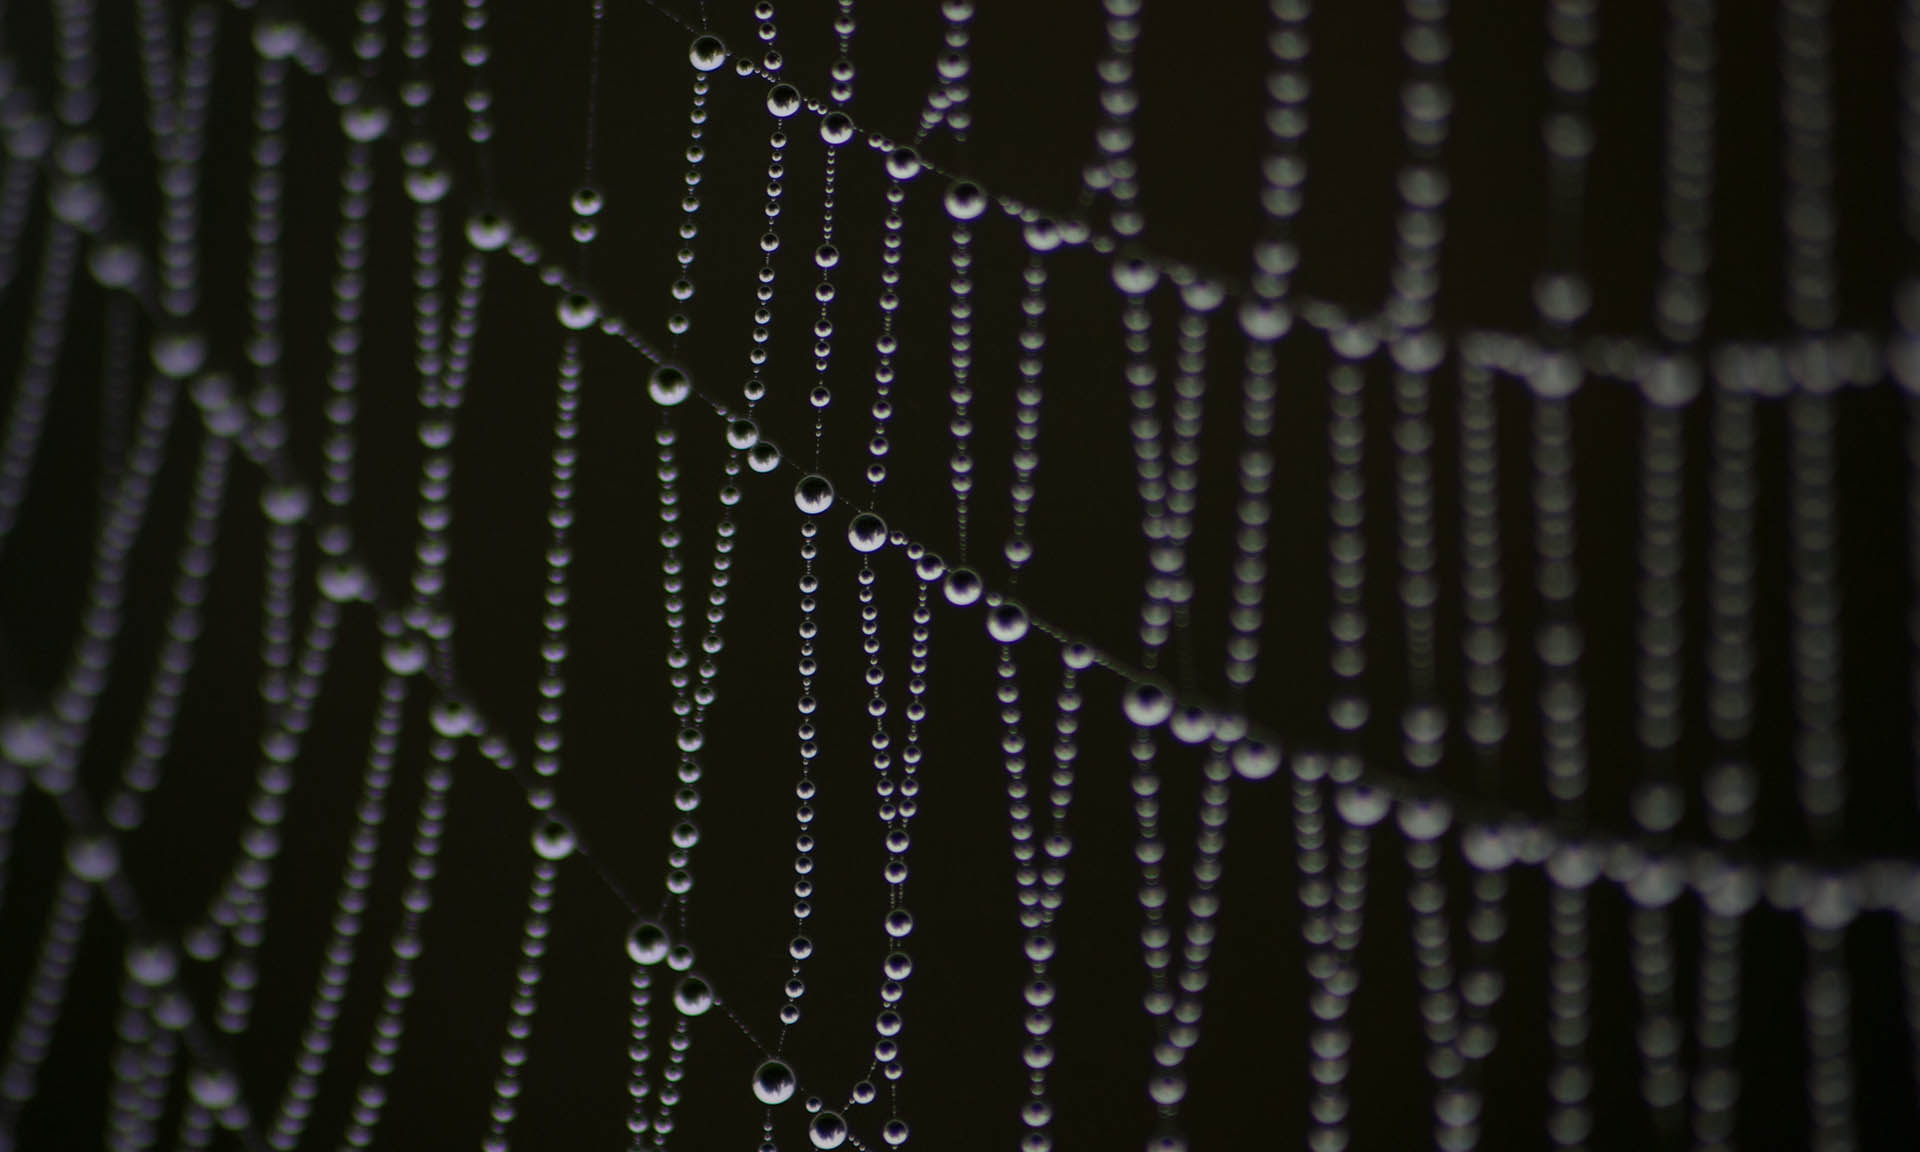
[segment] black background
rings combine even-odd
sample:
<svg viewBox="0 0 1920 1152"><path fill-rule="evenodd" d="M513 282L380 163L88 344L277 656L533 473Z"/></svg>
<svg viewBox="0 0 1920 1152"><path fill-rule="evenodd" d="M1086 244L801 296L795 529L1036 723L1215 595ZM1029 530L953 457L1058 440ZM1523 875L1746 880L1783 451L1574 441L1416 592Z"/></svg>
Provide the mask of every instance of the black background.
<svg viewBox="0 0 1920 1152"><path fill-rule="evenodd" d="M612 1147L624 1141L628 971L621 944L633 914L601 874L650 911L659 896L678 729L666 683L648 364L619 341L586 334L562 803L589 849L564 866L515 1139L522 1147ZM1014 1147L1024 1072L1023 979L988 642L977 613L947 607L937 596L920 810L907 901L917 914L902 1060L914 1147ZM857 140L842 151L836 212L842 264L822 467L843 503L822 521L819 862L804 1017L785 1046L806 1091L841 1101L867 1068L884 944L883 854L866 765L853 561L837 543L847 510L861 500L885 181L878 154ZM744 477L689 925L701 969L733 1013L765 1042L786 976L797 694L798 468ZM503 254L491 258L474 374L458 431L449 602L461 689L524 757L532 747L555 375L555 291ZM529 870L529 813L514 779L463 749L416 989L379 1146L470 1147L485 1129ZM1033 563L1018 594L1040 619L1132 659L1144 555L1126 433L1118 305L1104 259L1085 248L1053 260ZM1074 816L1075 849L1059 931L1055 1147L1067 1149L1138 1145L1152 1128L1120 680L1090 673ZM1194 1149L1296 1146L1306 1125L1305 977L1286 779L1236 786L1203 1036L1183 1117ZM1139 161L1149 250L1242 284L1257 235L1266 17L1258 4L1147 5L1139 44ZM1454 4L1451 188L1438 323L1447 331L1530 329L1550 210L1539 126L1546 90L1542 12L1507 0ZM165 780L146 825L123 846L148 920L184 927L201 911L236 850L263 717L257 693L262 535L259 472L238 465L202 639ZM1839 399L1845 677L1852 794L1840 856L1911 853L1904 403L1892 383ZM454 5L437 5L430 132L456 177L443 238L458 258L462 219L483 206L573 270L567 200L582 181L592 33L588 4L496 4L487 38L498 129L484 166L465 139ZM320 964L381 671L377 613L351 609L307 740L272 894L255 1025L229 1044L255 1115L271 1113ZM1363 315L1388 291L1403 65L1397 5L1322 4L1314 16L1300 291ZM607 201L584 281L651 340L665 341L690 77L683 13L611 3L601 34L593 181ZM974 121L964 144L937 133L924 150L930 162L1048 212L1073 213L1096 122L1101 16L1096 4L985 3L972 27ZM68 332L59 389L18 534L0 564L6 707L40 707L70 659L102 497L100 372L108 295L83 278ZM1326 352L1303 325L1283 346L1263 671L1244 704L1291 747L1326 747ZM1631 733L1638 403L1630 384L1590 381L1574 404L1594 825L1627 828L1638 753ZM1655 5L1602 5L1582 264L1595 292L1592 332L1650 337L1662 147L1664 24ZM1709 340L1775 340L1789 335L1782 300L1778 35L1765 5L1724 3L1719 32ZM390 605L406 588L420 450L397 128L379 146L352 530ZM1896 278L1912 266L1899 212L1894 5L1834 4L1841 327L1889 332ZM763 83L713 75L692 332L678 348L703 396L735 405L744 379L769 121ZM948 487L945 182L934 173L910 184L890 477L876 507L898 531L954 556ZM1353 1147L1423 1145L1431 1126L1397 832L1377 833L1354 1017ZM284 358L293 464L316 480L328 359L324 343L341 154L336 108L312 78L295 75L289 124ZM1804 1143L1806 1086L1797 921L1764 908L1747 920L1740 1069L1742 1142L1750 1148ZM244 369L247 149L251 146L249 13L223 8L202 198L202 310L217 363ZM978 230L972 560L1004 588L1020 267L1017 227L994 213ZM1484 1147L1541 1146L1547 1066L1544 881L1537 869L1514 873L1499 1046L1487 1066ZM1784 407L1762 407L1760 764L1763 792L1755 847L1770 854L1811 851L1794 808L1785 595ZM97 905L39 1099L17 1119L21 1148L95 1147L106 1093L121 927ZM184 407L141 541L123 637L82 777L99 796L127 748L165 617L185 496L200 435ZM764 430L792 459L807 457L821 148L809 129L789 149ZM1916 1132L1912 1059L1890 919L1863 918L1850 932L1858 1126L1866 1147L1910 1147ZM425 760L429 686L418 682L351 993L309 1139L338 1140L377 1000ZM1195 561L1197 698L1221 700L1240 342L1225 313L1215 321ZM1639 1097L1625 928L1628 902L1603 884L1593 891L1595 1149L1656 1146ZM865 132L911 137L942 21L931 4L860 6L853 114ZM102 0L98 17L113 230L151 247L158 198L125 0ZM1398 716L1405 689L1395 588L1389 374L1369 369L1370 690L1382 718ZM749 1147L764 1112L747 1092L759 1051L718 1011L698 1021L675 1141L680 1147ZM24 989L65 826L50 801L29 794L0 919L0 989ZM1527 635L1532 580L1524 384L1500 382L1509 628ZM725 449L718 420L699 402L670 417L679 429L689 584L697 595L711 539ZM1700 710L1707 404L1689 414L1689 766L1713 752ZM1542 812L1531 660L1517 642L1499 803ZM1436 386L1445 644L1456 644L1458 472L1451 362ZM1185 892L1198 804L1199 756L1171 747L1161 757L1176 908ZM785 77L822 97L835 50L825 3L780 11ZM1036 778L1050 739L1057 648L1037 634L1018 649ZM877 557L884 651L897 714L912 569L897 549ZM5 42L24 84L50 91L50 20L37 4L5 12ZM21 347L35 265L29 260L0 301L0 349ZM351 36L350 5L301 5L301 17L340 61ZM1682 1021L1691 1019L1697 909L1677 904ZM712 28L732 46L752 43L748 6L714 7ZM1351 743L1370 763L1394 763L1398 742L1389 722ZM1435 776L1451 788L1475 786L1463 740ZM1174 302L1156 295L1156 352L1169 365ZM850 1112L855 1134L876 1147L883 1103ZM798 1104L777 1114L782 1146L806 1147ZM311 534L303 537L300 620L314 597ZM1457 707L1465 690L1442 661L1442 696ZM672 1009L656 994L656 1062ZM1449 855L1457 928L1465 868ZM203 1012L213 972L189 965ZM21 252L39 251L44 207Z"/></svg>

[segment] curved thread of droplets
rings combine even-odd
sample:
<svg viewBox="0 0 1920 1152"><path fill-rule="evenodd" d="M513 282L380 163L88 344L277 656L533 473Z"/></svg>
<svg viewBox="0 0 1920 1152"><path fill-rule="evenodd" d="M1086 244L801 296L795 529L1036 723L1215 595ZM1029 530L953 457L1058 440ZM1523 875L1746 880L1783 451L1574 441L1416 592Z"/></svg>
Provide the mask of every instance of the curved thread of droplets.
<svg viewBox="0 0 1920 1152"><path fill-rule="evenodd" d="M1357 783L1364 781L1370 785L1384 785L1381 791L1387 791L1393 795L1423 795L1427 789L1427 785L1402 778L1398 778L1389 772L1383 772L1374 768L1364 768L1355 764L1349 764L1343 768L1338 768L1338 772L1350 772L1350 782ZM1143 684L1151 684L1146 673L1116 660L1101 656L1099 661L1124 678L1138 685ZM455 695L456 686L451 679L451 674L442 668L436 668L434 678L446 695ZM1075 643L1071 637L1065 636L1038 618L1034 619L1032 625L1062 643ZM1534 834L1543 836L1549 844L1554 839L1560 839L1565 843L1573 843L1564 837L1555 837L1551 831L1551 826L1534 826ZM1338 329L1338 321L1334 321L1331 314L1326 311L1318 311L1319 319L1326 322L1314 325L1321 326L1330 332ZM244 436L240 436L241 428L229 428L220 434L218 438L238 438L244 444L250 445ZM260 461L255 457L258 463L267 467L273 467L273 465L284 465L276 451L269 451L268 455L271 460L271 466L268 461ZM1498 822L1503 816L1499 810L1487 810L1482 817L1489 822ZM701 395L714 410L721 415L726 415L726 408L702 393ZM1000 207L1009 213L1020 213L1021 209L1008 200L1001 200ZM1315 309L1309 305L1303 305L1302 314L1311 323L1315 323ZM1476 804L1466 803L1457 797L1447 797L1466 813ZM71 808L71 804L80 804L79 797L74 797L69 793L65 793L66 798L63 802L63 808ZM477 735L484 730L484 726L475 717L469 732ZM1230 710L1215 710L1215 714L1224 718L1236 718L1235 713ZM1535 854L1542 851L1541 843L1535 843L1522 854ZM80 810L74 810L82 824L92 824ZM215 417L210 406L207 410L207 419L210 427ZM529 259L524 259L524 263L533 263L539 258L532 255L532 250L528 249ZM1794 867L1789 864L1780 864L1776 870L1776 876L1778 876L1778 870L1787 870ZM1528 355L1524 350L1514 359L1532 359L1532 355ZM1094 248L1100 248L1099 240L1101 236L1092 236L1094 243ZM276 649L275 659L270 662L284 662L278 653L281 649ZM125 900L115 900L115 906L122 909L125 904ZM657 359L653 353L644 348L639 348L646 355ZM573 849L584 852L584 846L577 842ZM1301 753L1309 760L1314 757L1306 753ZM753 75L753 68L742 75ZM906 543L904 536L900 536L900 543ZM343 554L351 556L351 548ZM1112 246L1112 240L1108 239L1108 246ZM634 336L630 336L630 342L634 342ZM108 883L109 890L114 886ZM148 299L148 303L152 304L152 300ZM587 324L579 324L584 328ZM1866 374L1863 368L1861 374ZM517 251L514 255L521 255ZM1243 723L1245 718L1240 718ZM1733 856L1728 856L1731 861ZM610 882L612 877L607 877ZM127 889L130 894L132 889Z"/></svg>

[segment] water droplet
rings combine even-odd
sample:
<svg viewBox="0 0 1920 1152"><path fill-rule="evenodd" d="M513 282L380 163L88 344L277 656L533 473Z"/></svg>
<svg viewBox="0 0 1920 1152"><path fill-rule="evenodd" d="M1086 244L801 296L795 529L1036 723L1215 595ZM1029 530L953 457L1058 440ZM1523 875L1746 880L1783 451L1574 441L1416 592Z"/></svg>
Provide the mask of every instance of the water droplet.
<svg viewBox="0 0 1920 1152"><path fill-rule="evenodd" d="M116 842L109 836L76 836L68 841L66 853L68 867L77 878L88 883L102 883L119 872L120 856Z"/></svg>
<svg viewBox="0 0 1920 1152"><path fill-rule="evenodd" d="M967 607L979 601L984 593L984 585L978 574L970 568L960 567L949 570L945 576L944 593L949 603L958 607Z"/></svg>
<svg viewBox="0 0 1920 1152"><path fill-rule="evenodd" d="M710 35L702 35L693 41L689 51L689 59L695 69L702 72L712 72L723 66L726 58L726 50L723 43L717 37Z"/></svg>
<svg viewBox="0 0 1920 1152"><path fill-rule="evenodd" d="M229 1070L221 1069L195 1068L189 1079L189 1092L195 1103L211 1111L220 1112L231 1107L238 1101L240 1092L238 1080Z"/></svg>
<svg viewBox="0 0 1920 1152"><path fill-rule="evenodd" d="M823 1152L838 1148L847 1140L848 1128L844 1120L838 1113L831 1111L822 1111L813 1117L809 1124L808 1137L813 1146Z"/></svg>
<svg viewBox="0 0 1920 1152"><path fill-rule="evenodd" d="M590 217L597 215L604 207L604 200L598 189L588 186L583 186L575 191L571 200L571 208L577 216Z"/></svg>
<svg viewBox="0 0 1920 1152"><path fill-rule="evenodd" d="M759 430L756 423L749 419L737 419L730 422L727 431L727 440L731 448L744 451L751 448L759 441Z"/></svg>
<svg viewBox="0 0 1920 1152"><path fill-rule="evenodd" d="M672 407L683 403L691 393L691 382L684 370L674 364L660 364L650 373L648 386L649 394L655 403L663 407Z"/></svg>
<svg viewBox="0 0 1920 1152"><path fill-rule="evenodd" d="M557 315L562 325L571 330L583 330L593 325L599 319L600 311L598 304L588 296L576 292L562 296L557 306Z"/></svg>
<svg viewBox="0 0 1920 1152"><path fill-rule="evenodd" d="M1129 256L1116 261L1112 267L1112 278L1115 285L1122 293L1133 296L1144 296L1152 291L1159 279L1159 271L1151 262L1138 256Z"/></svg>
<svg viewBox="0 0 1920 1152"><path fill-rule="evenodd" d="M1170 729L1176 740L1186 744L1199 744L1210 738L1215 731L1215 720L1211 713L1196 705L1189 704L1179 707L1171 717Z"/></svg>
<svg viewBox="0 0 1920 1152"><path fill-rule="evenodd" d="M551 861L561 861L571 855L576 845L575 835L568 825L557 819L550 819L541 823L536 829L532 838L533 849L541 858Z"/></svg>
<svg viewBox="0 0 1920 1152"><path fill-rule="evenodd" d="M919 174L922 169L922 163L917 153L910 147L898 147L889 153L886 162L887 172L893 180L901 182L909 181Z"/></svg>
<svg viewBox="0 0 1920 1152"><path fill-rule="evenodd" d="M297 524L305 517L310 505L309 494L305 488L297 484L274 484L266 487L261 494L262 509L267 518L276 524L285 525Z"/></svg>
<svg viewBox="0 0 1920 1152"><path fill-rule="evenodd" d="M1173 712L1174 700L1164 686L1154 682L1147 681L1130 684L1123 694L1123 711L1130 722L1142 727L1154 727L1167 721Z"/></svg>
<svg viewBox="0 0 1920 1152"><path fill-rule="evenodd" d="M1024 638L1030 629L1030 621L1024 609L1016 603L1002 602L991 609L987 614L986 624L989 635L1000 644L1013 644Z"/></svg>
<svg viewBox="0 0 1920 1152"><path fill-rule="evenodd" d="M466 233L469 244L479 251L490 252L504 248L511 239L512 229L504 218L492 212L480 212L469 218Z"/></svg>
<svg viewBox="0 0 1920 1152"><path fill-rule="evenodd" d="M643 920L636 923L629 933L626 944L627 955L637 964L649 966L657 965L667 958L670 947L670 942L666 932L658 923L650 920Z"/></svg>
<svg viewBox="0 0 1920 1152"><path fill-rule="evenodd" d="M888 537L887 527L883 519L873 512L861 512L851 520L847 531L849 543L856 551L868 554L876 552L886 545Z"/></svg>
<svg viewBox="0 0 1920 1152"><path fill-rule="evenodd" d="M1336 806L1342 819L1352 827L1370 827L1385 817L1391 805L1391 796L1385 792L1366 785L1355 784L1339 788L1336 797Z"/></svg>
<svg viewBox="0 0 1920 1152"><path fill-rule="evenodd" d="M946 571L945 563L939 555L931 552L923 552L915 561L916 578L929 583L941 580Z"/></svg>
<svg viewBox="0 0 1920 1152"><path fill-rule="evenodd" d="M352 561L340 561L322 566L318 578L322 592L328 599L338 603L354 602L366 599L370 593L370 581L364 568Z"/></svg>
<svg viewBox="0 0 1920 1152"><path fill-rule="evenodd" d="M820 126L820 133L824 142L833 146L842 145L852 138L854 131L854 124L843 112L835 111L823 117Z"/></svg>
<svg viewBox="0 0 1920 1152"><path fill-rule="evenodd" d="M156 988L171 982L178 971L178 957L167 944L157 942L131 946L127 953L127 971L134 980L145 987Z"/></svg>
<svg viewBox="0 0 1920 1152"><path fill-rule="evenodd" d="M713 1005L714 997L711 987L702 977L688 976L681 979L674 990L674 1003L677 1010L685 1016L694 1017L705 1014Z"/></svg>
<svg viewBox="0 0 1920 1152"><path fill-rule="evenodd" d="M810 516L821 515L830 509L834 500L834 491L830 482L822 475L811 473L804 476L796 485L794 492L795 503L799 510Z"/></svg>
<svg viewBox="0 0 1920 1152"><path fill-rule="evenodd" d="M1232 766L1241 777L1250 780L1262 780L1270 777L1278 771L1282 760L1279 746L1257 740L1245 740L1234 746L1231 755Z"/></svg>
<svg viewBox="0 0 1920 1152"><path fill-rule="evenodd" d="M748 451L748 465L755 473L764 474L772 472L781 463L781 455L778 447L771 442L763 439L758 442Z"/></svg>
<svg viewBox="0 0 1920 1152"><path fill-rule="evenodd" d="M1250 339L1262 342L1276 341L1284 336L1291 326L1291 315L1286 306L1276 303L1250 299L1243 303L1239 313L1240 324L1243 331Z"/></svg>
<svg viewBox="0 0 1920 1152"><path fill-rule="evenodd" d="M913 931L913 917L905 908L896 908L888 912L884 922L884 929L889 937L897 939L907 937Z"/></svg>
<svg viewBox="0 0 1920 1152"><path fill-rule="evenodd" d="M966 180L959 180L951 184L946 192L944 202L947 213L956 221L970 221L982 215L987 208L988 200L984 190L976 183Z"/></svg>
<svg viewBox="0 0 1920 1152"><path fill-rule="evenodd" d="M800 110L802 103L799 93L792 85L782 83L774 86L769 92L765 102L770 113L776 117L784 119L792 116Z"/></svg>
<svg viewBox="0 0 1920 1152"><path fill-rule="evenodd" d="M9 762L27 767L39 767L52 759L55 750L54 727L46 717L37 715L27 716L14 715L0 722L0 756Z"/></svg>
<svg viewBox="0 0 1920 1152"><path fill-rule="evenodd" d="M782 1061L776 1059L763 1062L755 1072L752 1086L755 1097L762 1103L770 1106L782 1104L792 1097L797 1087L797 1080L791 1068Z"/></svg>
<svg viewBox="0 0 1920 1152"><path fill-rule="evenodd" d="M390 123L390 114L384 106L372 104L359 104L342 111L342 130L352 140L362 143L373 143L385 135Z"/></svg>
<svg viewBox="0 0 1920 1152"><path fill-rule="evenodd" d="M184 379L201 370L206 358L206 342L198 333L169 332L158 335L153 339L150 350L153 364L161 374L173 379Z"/></svg>
<svg viewBox="0 0 1920 1152"><path fill-rule="evenodd" d="M405 189L410 199L417 204L428 205L437 203L445 197L451 186L451 176L445 169L422 167L410 170L405 177Z"/></svg>

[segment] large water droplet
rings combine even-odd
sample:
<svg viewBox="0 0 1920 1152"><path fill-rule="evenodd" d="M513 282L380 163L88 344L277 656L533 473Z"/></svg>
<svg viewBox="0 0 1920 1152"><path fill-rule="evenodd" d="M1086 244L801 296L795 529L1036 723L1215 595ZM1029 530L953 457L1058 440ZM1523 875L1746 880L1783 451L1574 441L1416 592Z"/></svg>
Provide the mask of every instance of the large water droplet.
<svg viewBox="0 0 1920 1152"><path fill-rule="evenodd" d="M922 163L917 153L912 148L898 147L889 153L886 162L886 166L889 176L896 181L904 182L912 179L922 171Z"/></svg>
<svg viewBox="0 0 1920 1152"><path fill-rule="evenodd" d="M796 506L805 514L815 516L825 513L833 505L834 493L831 483L823 476L811 473L802 478L796 485L794 496Z"/></svg>
<svg viewBox="0 0 1920 1152"><path fill-rule="evenodd" d="M1030 629L1030 621L1024 609L1018 604L1011 602L1002 602L991 609L987 614L986 628L992 639L1003 644L1013 644L1024 638Z"/></svg>
<svg viewBox="0 0 1920 1152"><path fill-rule="evenodd" d="M967 607L979 601L984 592L984 585L978 574L972 568L958 567L948 571L945 578L944 593L950 604L960 607Z"/></svg>
<svg viewBox="0 0 1920 1152"><path fill-rule="evenodd" d="M575 292L562 296L557 306L557 315L562 325L571 330L583 330L593 325L599 319L600 311L598 304L585 294Z"/></svg>
<svg viewBox="0 0 1920 1152"><path fill-rule="evenodd" d="M726 434L729 447L743 451L753 448L759 439L759 428L753 420L741 418L730 422Z"/></svg>
<svg viewBox="0 0 1920 1152"><path fill-rule="evenodd" d="M1175 702L1164 686L1150 681L1135 683L1128 686L1123 695L1123 710L1129 722L1144 727L1153 727L1163 723L1171 716Z"/></svg>
<svg viewBox="0 0 1920 1152"><path fill-rule="evenodd" d="M769 112L776 117L784 119L793 115L800 110L802 103L799 93L793 86L783 83L774 86L769 92L765 102Z"/></svg>
<svg viewBox="0 0 1920 1152"><path fill-rule="evenodd" d="M887 526L882 518L873 512L861 512L853 518L848 527L848 539L851 546L857 551L868 554L876 552L886 545L888 534Z"/></svg>
<svg viewBox="0 0 1920 1152"><path fill-rule="evenodd" d="M808 1137L814 1147L825 1152L839 1147L847 1140L848 1128L845 1121L838 1113L831 1111L822 1111L813 1117L809 1125Z"/></svg>
<svg viewBox="0 0 1920 1152"><path fill-rule="evenodd" d="M575 835L570 827L558 819L549 819L538 826L533 834L532 843L534 850L541 858L551 861L560 861L571 855L576 845Z"/></svg>
<svg viewBox="0 0 1920 1152"><path fill-rule="evenodd" d="M195 1068L189 1079L189 1093L195 1103L211 1111L220 1112L232 1107L239 1100L240 1090L238 1079L230 1071L223 1069Z"/></svg>
<svg viewBox="0 0 1920 1152"><path fill-rule="evenodd" d="M511 227L503 217L491 212L481 212L471 217L467 224L467 236L469 244L477 250L488 252L496 251L506 246L512 235Z"/></svg>
<svg viewBox="0 0 1920 1152"><path fill-rule="evenodd" d="M691 382L684 370L674 364L661 364L654 368L649 377L648 389L650 396L656 404L665 407L677 406L685 402L691 393Z"/></svg>
<svg viewBox="0 0 1920 1152"><path fill-rule="evenodd" d="M778 446L769 441L761 439L748 451L748 465L755 473L764 474L772 472L781 463L781 455Z"/></svg>
<svg viewBox="0 0 1920 1152"><path fill-rule="evenodd" d="M723 66L726 58L726 50L723 44L716 36L704 35L695 39L690 46L689 55L690 62L695 69L702 72L712 72Z"/></svg>
<svg viewBox="0 0 1920 1152"><path fill-rule="evenodd" d="M702 977L689 975L678 982L674 992L674 1003L677 1010L687 1017L701 1016L709 1011L714 1002L713 992L709 984Z"/></svg>
<svg viewBox="0 0 1920 1152"><path fill-rule="evenodd" d="M1278 746L1257 740L1245 740L1234 746L1231 756L1232 766L1241 777L1251 780L1265 779L1275 774L1281 765L1281 753Z"/></svg>
<svg viewBox="0 0 1920 1152"><path fill-rule="evenodd" d="M782 1104L792 1097L797 1087L797 1080L791 1068L784 1062L776 1059L763 1062L755 1072L752 1086L755 1097L761 1102L770 1106Z"/></svg>
<svg viewBox="0 0 1920 1152"><path fill-rule="evenodd" d="M947 213L957 221L970 221L982 215L987 208L988 200L984 190L976 183L966 180L959 180L950 185L945 195L944 203Z"/></svg>

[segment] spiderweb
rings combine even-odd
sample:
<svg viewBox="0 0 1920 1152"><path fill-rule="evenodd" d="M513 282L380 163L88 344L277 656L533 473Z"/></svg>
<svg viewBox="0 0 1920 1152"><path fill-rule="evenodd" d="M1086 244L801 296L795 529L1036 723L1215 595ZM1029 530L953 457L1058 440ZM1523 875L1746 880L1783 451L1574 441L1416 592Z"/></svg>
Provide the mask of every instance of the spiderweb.
<svg viewBox="0 0 1920 1152"><path fill-rule="evenodd" d="M1920 977L1913 555L1920 546L1920 296L1904 278L1920 228L1920 4L1872 17L1814 0L1763 13L1689 0L1606 27L1594 3L1237 6L1206 28L1127 0L1021 11L574 4L561 14L411 0L311 7L60 0L7 8L0 51L0 311L14 359L0 453L0 958L7 990L0 1147L748 1146L1508 1147L1849 1147L1914 1136ZM1655 256L1636 272L1592 235L1599 215ZM1716 176L1762 139L1769 172ZM1015 124L1075 156L994 142ZM1396 102L1357 121L1346 108L1386 84ZM1395 147L1334 147L1359 126Z"/></svg>

